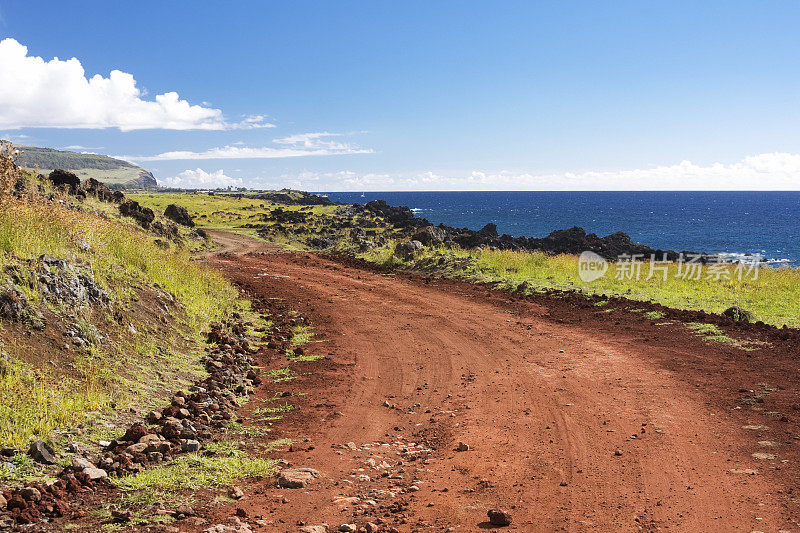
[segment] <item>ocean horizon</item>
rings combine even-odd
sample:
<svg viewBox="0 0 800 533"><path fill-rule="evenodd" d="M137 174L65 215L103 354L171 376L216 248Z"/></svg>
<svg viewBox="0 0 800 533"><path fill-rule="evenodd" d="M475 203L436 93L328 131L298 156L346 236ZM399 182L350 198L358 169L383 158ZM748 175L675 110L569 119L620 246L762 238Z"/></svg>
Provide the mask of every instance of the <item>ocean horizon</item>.
<svg viewBox="0 0 800 533"><path fill-rule="evenodd" d="M603 236L620 231L629 234L633 240L656 248L724 254L732 256L760 255L773 265L800 266L800 191L519 191L331 192L319 192L334 201L344 203L362 203L382 199L393 205L404 205L432 223L476 230L490 222L496 224L499 232L517 236L542 237L554 230L580 226L588 232Z"/></svg>

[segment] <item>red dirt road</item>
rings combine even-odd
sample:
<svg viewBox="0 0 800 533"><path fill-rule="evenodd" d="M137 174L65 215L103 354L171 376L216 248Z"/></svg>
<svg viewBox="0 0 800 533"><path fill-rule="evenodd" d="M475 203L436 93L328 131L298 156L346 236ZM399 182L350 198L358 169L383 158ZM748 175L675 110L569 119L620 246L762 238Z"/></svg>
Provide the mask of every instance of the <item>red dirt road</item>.
<svg viewBox="0 0 800 533"><path fill-rule="evenodd" d="M700 340L679 323L658 326L638 314L543 296L522 299L470 284L385 275L305 253L258 253L253 241L247 241L247 254L225 254L207 258L259 301L298 311L312 322L316 336L305 352L327 356L323 361L291 364L300 377L290 382L267 383L241 413L246 421L262 399L287 390L298 409L274 424L274 436L299 437L300 444L281 456L293 466L319 469L321 477L302 489L277 489L273 481L245 487L246 497L238 503L253 525L265 531L297 531L301 525L329 524L332 532L345 523L378 522L401 531L473 531L489 527L486 511L499 506L512 512L512 531L798 531L792 491L797 481L797 425L792 419L800 402L795 385L798 371L785 369L790 356L796 361L796 346L773 344L754 352ZM226 252L235 251L238 238L227 237ZM287 364L276 355L268 362L274 367ZM454 451L460 441L469 445L469 451Z"/></svg>

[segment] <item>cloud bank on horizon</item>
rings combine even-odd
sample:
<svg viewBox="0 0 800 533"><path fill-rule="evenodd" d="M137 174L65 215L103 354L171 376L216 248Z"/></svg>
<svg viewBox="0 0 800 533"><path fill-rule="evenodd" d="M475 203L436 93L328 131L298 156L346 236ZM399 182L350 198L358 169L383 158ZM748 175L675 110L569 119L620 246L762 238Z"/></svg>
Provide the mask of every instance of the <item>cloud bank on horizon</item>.
<svg viewBox="0 0 800 533"><path fill-rule="evenodd" d="M732 164L715 163L707 166L697 165L689 161L646 169L596 172L536 174L505 171L496 172L474 171L466 175L445 175L430 171L404 176L381 173L359 173L352 171L329 172L325 173L308 172L250 179L234 179L224 175L222 170L210 173L198 169L185 171L172 178L164 179L160 184L177 187L201 189L232 186L256 189L274 189L286 187L320 192L329 191L483 191L496 190L521 191L540 190L545 191L578 190L596 191L615 190L755 190L754 184L758 184L757 190L795 190L800 174L800 154L780 153L768 153L749 157Z"/></svg>
<svg viewBox="0 0 800 533"><path fill-rule="evenodd" d="M173 177L159 180L159 185L169 187L195 189L221 188L232 187L239 187L243 185L243 180L240 178L234 178L225 175L222 169L211 172L207 172L200 168L188 169Z"/></svg>

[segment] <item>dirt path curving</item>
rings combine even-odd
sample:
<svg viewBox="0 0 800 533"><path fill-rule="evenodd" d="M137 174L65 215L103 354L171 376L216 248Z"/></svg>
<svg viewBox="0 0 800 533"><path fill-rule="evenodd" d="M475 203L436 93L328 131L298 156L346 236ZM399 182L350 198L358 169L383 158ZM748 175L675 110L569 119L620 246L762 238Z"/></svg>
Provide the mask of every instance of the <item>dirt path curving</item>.
<svg viewBox="0 0 800 533"><path fill-rule="evenodd" d="M785 410L800 403L793 382L799 376L777 363L792 347L777 346L751 353L729 346L709 344L693 336L680 324L658 326L634 313L600 309L550 297L520 299L465 283L439 282L376 273L305 253L233 253L241 244L243 252L266 251L250 239L227 236L225 254L207 259L260 301L277 298L313 321L316 335L306 352L327 356L291 382L271 384L257 394L267 397L286 389L300 409L275 424L275 435L302 435L307 439L283 457L294 466L316 468L322 476L303 489L277 489L273 485L249 487L240 510L265 531L296 531L303 525L378 522L401 531L473 531L488 527L486 509L500 506L511 511L515 531L796 531L792 488L797 476L796 425ZM455 451L461 441L469 451ZM760 399L742 403L742 396Z"/></svg>

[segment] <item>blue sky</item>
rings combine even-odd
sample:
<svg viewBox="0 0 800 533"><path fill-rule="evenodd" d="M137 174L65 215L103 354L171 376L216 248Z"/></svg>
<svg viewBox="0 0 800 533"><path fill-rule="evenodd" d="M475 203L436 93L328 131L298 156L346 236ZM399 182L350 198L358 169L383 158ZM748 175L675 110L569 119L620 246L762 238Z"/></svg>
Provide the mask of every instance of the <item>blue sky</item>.
<svg viewBox="0 0 800 533"><path fill-rule="evenodd" d="M125 156L152 170L163 184L239 184L252 187L292 186L315 190L580 189L800 189L800 3L796 2L263 2L28 2L0 0L0 40L13 38L0 47L0 136L22 142ZM156 95L179 94L175 103L156 104ZM106 78L82 85L76 76ZM113 69L127 74L109 77Z"/></svg>

